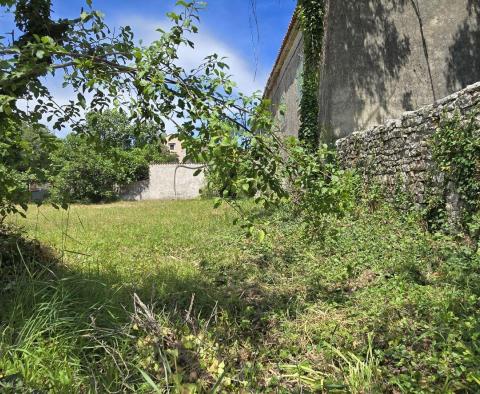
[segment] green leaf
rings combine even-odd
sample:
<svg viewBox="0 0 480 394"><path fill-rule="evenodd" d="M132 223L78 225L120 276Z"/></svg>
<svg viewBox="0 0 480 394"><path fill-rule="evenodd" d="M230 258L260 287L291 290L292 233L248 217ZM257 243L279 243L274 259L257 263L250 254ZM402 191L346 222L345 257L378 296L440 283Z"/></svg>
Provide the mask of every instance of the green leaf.
<svg viewBox="0 0 480 394"><path fill-rule="evenodd" d="M84 96L80 93L78 93L77 96L77 98L81 107L84 108L86 108L86 101Z"/></svg>
<svg viewBox="0 0 480 394"><path fill-rule="evenodd" d="M182 6L186 8L189 7L189 3L187 1L181 0L177 0L176 5L177 6Z"/></svg>
<svg viewBox="0 0 480 394"><path fill-rule="evenodd" d="M265 238L265 234L266 235L264 230L261 229L257 231L256 235L257 239L259 242L263 242Z"/></svg>
<svg viewBox="0 0 480 394"><path fill-rule="evenodd" d="M220 198L216 198L214 201L214 209L217 209L222 203L222 199Z"/></svg>
<svg viewBox="0 0 480 394"><path fill-rule="evenodd" d="M141 369L137 367L137 368L141 374L145 381L154 391L154 392L160 394L164 392L155 384L151 378L146 372Z"/></svg>

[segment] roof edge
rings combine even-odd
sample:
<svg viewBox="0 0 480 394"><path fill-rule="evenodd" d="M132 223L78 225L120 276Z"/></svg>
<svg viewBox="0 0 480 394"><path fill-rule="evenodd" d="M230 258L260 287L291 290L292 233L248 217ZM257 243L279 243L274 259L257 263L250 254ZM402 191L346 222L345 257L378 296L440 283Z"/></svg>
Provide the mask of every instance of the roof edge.
<svg viewBox="0 0 480 394"><path fill-rule="evenodd" d="M299 19L297 15L297 10L296 8L289 24L287 32L284 38L275 62L266 84L264 91L263 98L266 98L271 92L274 83L278 77L287 57L288 51L293 44L294 39L296 35L300 29Z"/></svg>

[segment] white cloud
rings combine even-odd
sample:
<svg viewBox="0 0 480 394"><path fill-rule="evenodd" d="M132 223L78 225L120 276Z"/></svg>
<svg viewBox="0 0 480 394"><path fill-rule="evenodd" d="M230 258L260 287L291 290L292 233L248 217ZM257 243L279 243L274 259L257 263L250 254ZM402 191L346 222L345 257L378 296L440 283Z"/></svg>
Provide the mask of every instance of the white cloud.
<svg viewBox="0 0 480 394"><path fill-rule="evenodd" d="M255 73L253 69L243 57L230 45L206 30L205 27L200 27L199 33L194 35L190 38L195 44L195 48L183 47L179 52L179 58L178 63L187 70L194 68L201 64L205 57L214 53L218 54L221 57L226 57L226 62L230 67L229 73L232 75L232 79L236 82L239 90L246 94L250 94L258 90L262 90L266 79L266 75L258 76L255 79ZM142 39L144 44L148 44L160 37L160 33L155 30L160 27L166 30L169 25L169 21L165 18L160 20L147 18L138 16L134 16L126 20L119 20L117 24L131 26L136 38ZM62 73L58 73L55 77L49 77L45 79L45 83L58 105L66 105L70 100L74 99L76 95L72 88L68 87L62 87L63 77ZM172 121L166 121L166 127L167 133L173 132L176 128ZM70 127L66 126L64 130L55 133L60 136L64 136L70 132ZM44 122L52 129L54 121L48 122L44 118ZM20 104L24 109L28 103L25 102ZM33 107L36 102L30 102L28 106ZM90 95L86 93L87 101Z"/></svg>
<svg viewBox="0 0 480 394"><path fill-rule="evenodd" d="M195 44L195 48L182 47L179 52L179 64L187 70L197 67L202 62L204 58L215 53L222 57L226 57L226 62L230 67L229 71L233 79L237 84L239 90L246 94L250 94L258 90L263 90L266 76L264 75L255 77L255 71L235 49L226 42L210 33L204 26L200 26L199 33L189 37ZM159 27L166 30L170 22L165 19L159 20L136 16L120 21L122 25L129 25L138 39L142 39L145 44L150 43L159 37L160 33L156 31Z"/></svg>

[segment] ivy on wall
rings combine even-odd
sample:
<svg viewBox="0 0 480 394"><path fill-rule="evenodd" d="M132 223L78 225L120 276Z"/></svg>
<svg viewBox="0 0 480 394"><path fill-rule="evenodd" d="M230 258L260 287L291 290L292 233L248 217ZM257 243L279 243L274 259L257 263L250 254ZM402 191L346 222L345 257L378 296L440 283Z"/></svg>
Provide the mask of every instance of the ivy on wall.
<svg viewBox="0 0 480 394"><path fill-rule="evenodd" d="M441 125L432 138L432 156L444 176L444 184L442 188L446 189L449 182L453 183L460 199L462 213L459 224L475 239L480 239L480 139L479 122L480 108L470 114L466 119L457 112L454 117L442 119ZM441 220L445 213L446 202L443 195L438 199L432 199L429 203L429 209L432 213L436 213L432 219Z"/></svg>
<svg viewBox="0 0 480 394"><path fill-rule="evenodd" d="M319 110L319 71L322 54L322 45L324 33L324 25L323 20L325 12L325 0L298 0L297 15L299 19L304 41L304 54L303 77L302 96L300 104L300 121L299 138L309 150L314 151L318 148L320 137L320 128L318 120Z"/></svg>

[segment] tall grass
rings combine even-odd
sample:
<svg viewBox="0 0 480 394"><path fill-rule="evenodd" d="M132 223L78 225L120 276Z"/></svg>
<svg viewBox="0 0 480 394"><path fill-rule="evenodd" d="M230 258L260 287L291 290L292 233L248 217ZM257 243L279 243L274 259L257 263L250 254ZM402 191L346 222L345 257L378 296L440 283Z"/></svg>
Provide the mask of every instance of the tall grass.
<svg viewBox="0 0 480 394"><path fill-rule="evenodd" d="M16 228L24 226L24 234L12 229L0 231L0 392L210 392L316 392L323 391L364 393L387 392L474 392L480 388L478 339L480 331L480 257L466 245L446 236L428 234L415 216L399 214L386 207L372 212L361 206L353 217L331 220L321 241L312 240L300 221L291 220L288 213L269 217L270 231L263 243L243 238L239 229L230 225L234 214L226 208L212 210L210 201L124 203L96 206L71 206L69 213L46 207L30 211L27 219L10 218Z"/></svg>
<svg viewBox="0 0 480 394"><path fill-rule="evenodd" d="M212 212L210 202L193 202L195 210L187 209L191 203L135 204L118 204L103 206L73 206L66 212L47 208L37 211L33 208L26 220L14 218L15 226L24 226L30 236L42 241L42 245L27 239L25 234L10 232L4 236L5 243L0 267L5 275L2 285L2 298L9 301L0 306L1 327L0 384L4 390L45 389L56 391L99 391L148 390L151 384L144 369L151 367L151 361L164 352L158 347L152 352L148 329L140 333L135 322L133 295L136 291L151 302L163 302L164 307L156 311L156 319L165 321L166 326L183 325L182 310L196 291L196 299L203 305L213 308L217 301L203 291L205 285L196 268L197 261L210 257L211 250L199 249L199 255L190 252L200 237L211 232L219 223L227 229L230 218L227 212ZM160 367L154 364L153 368L166 374L160 386L168 389L172 384L171 369L167 361ZM145 343L139 345L139 336L146 336ZM169 322L172 313L176 322Z"/></svg>

